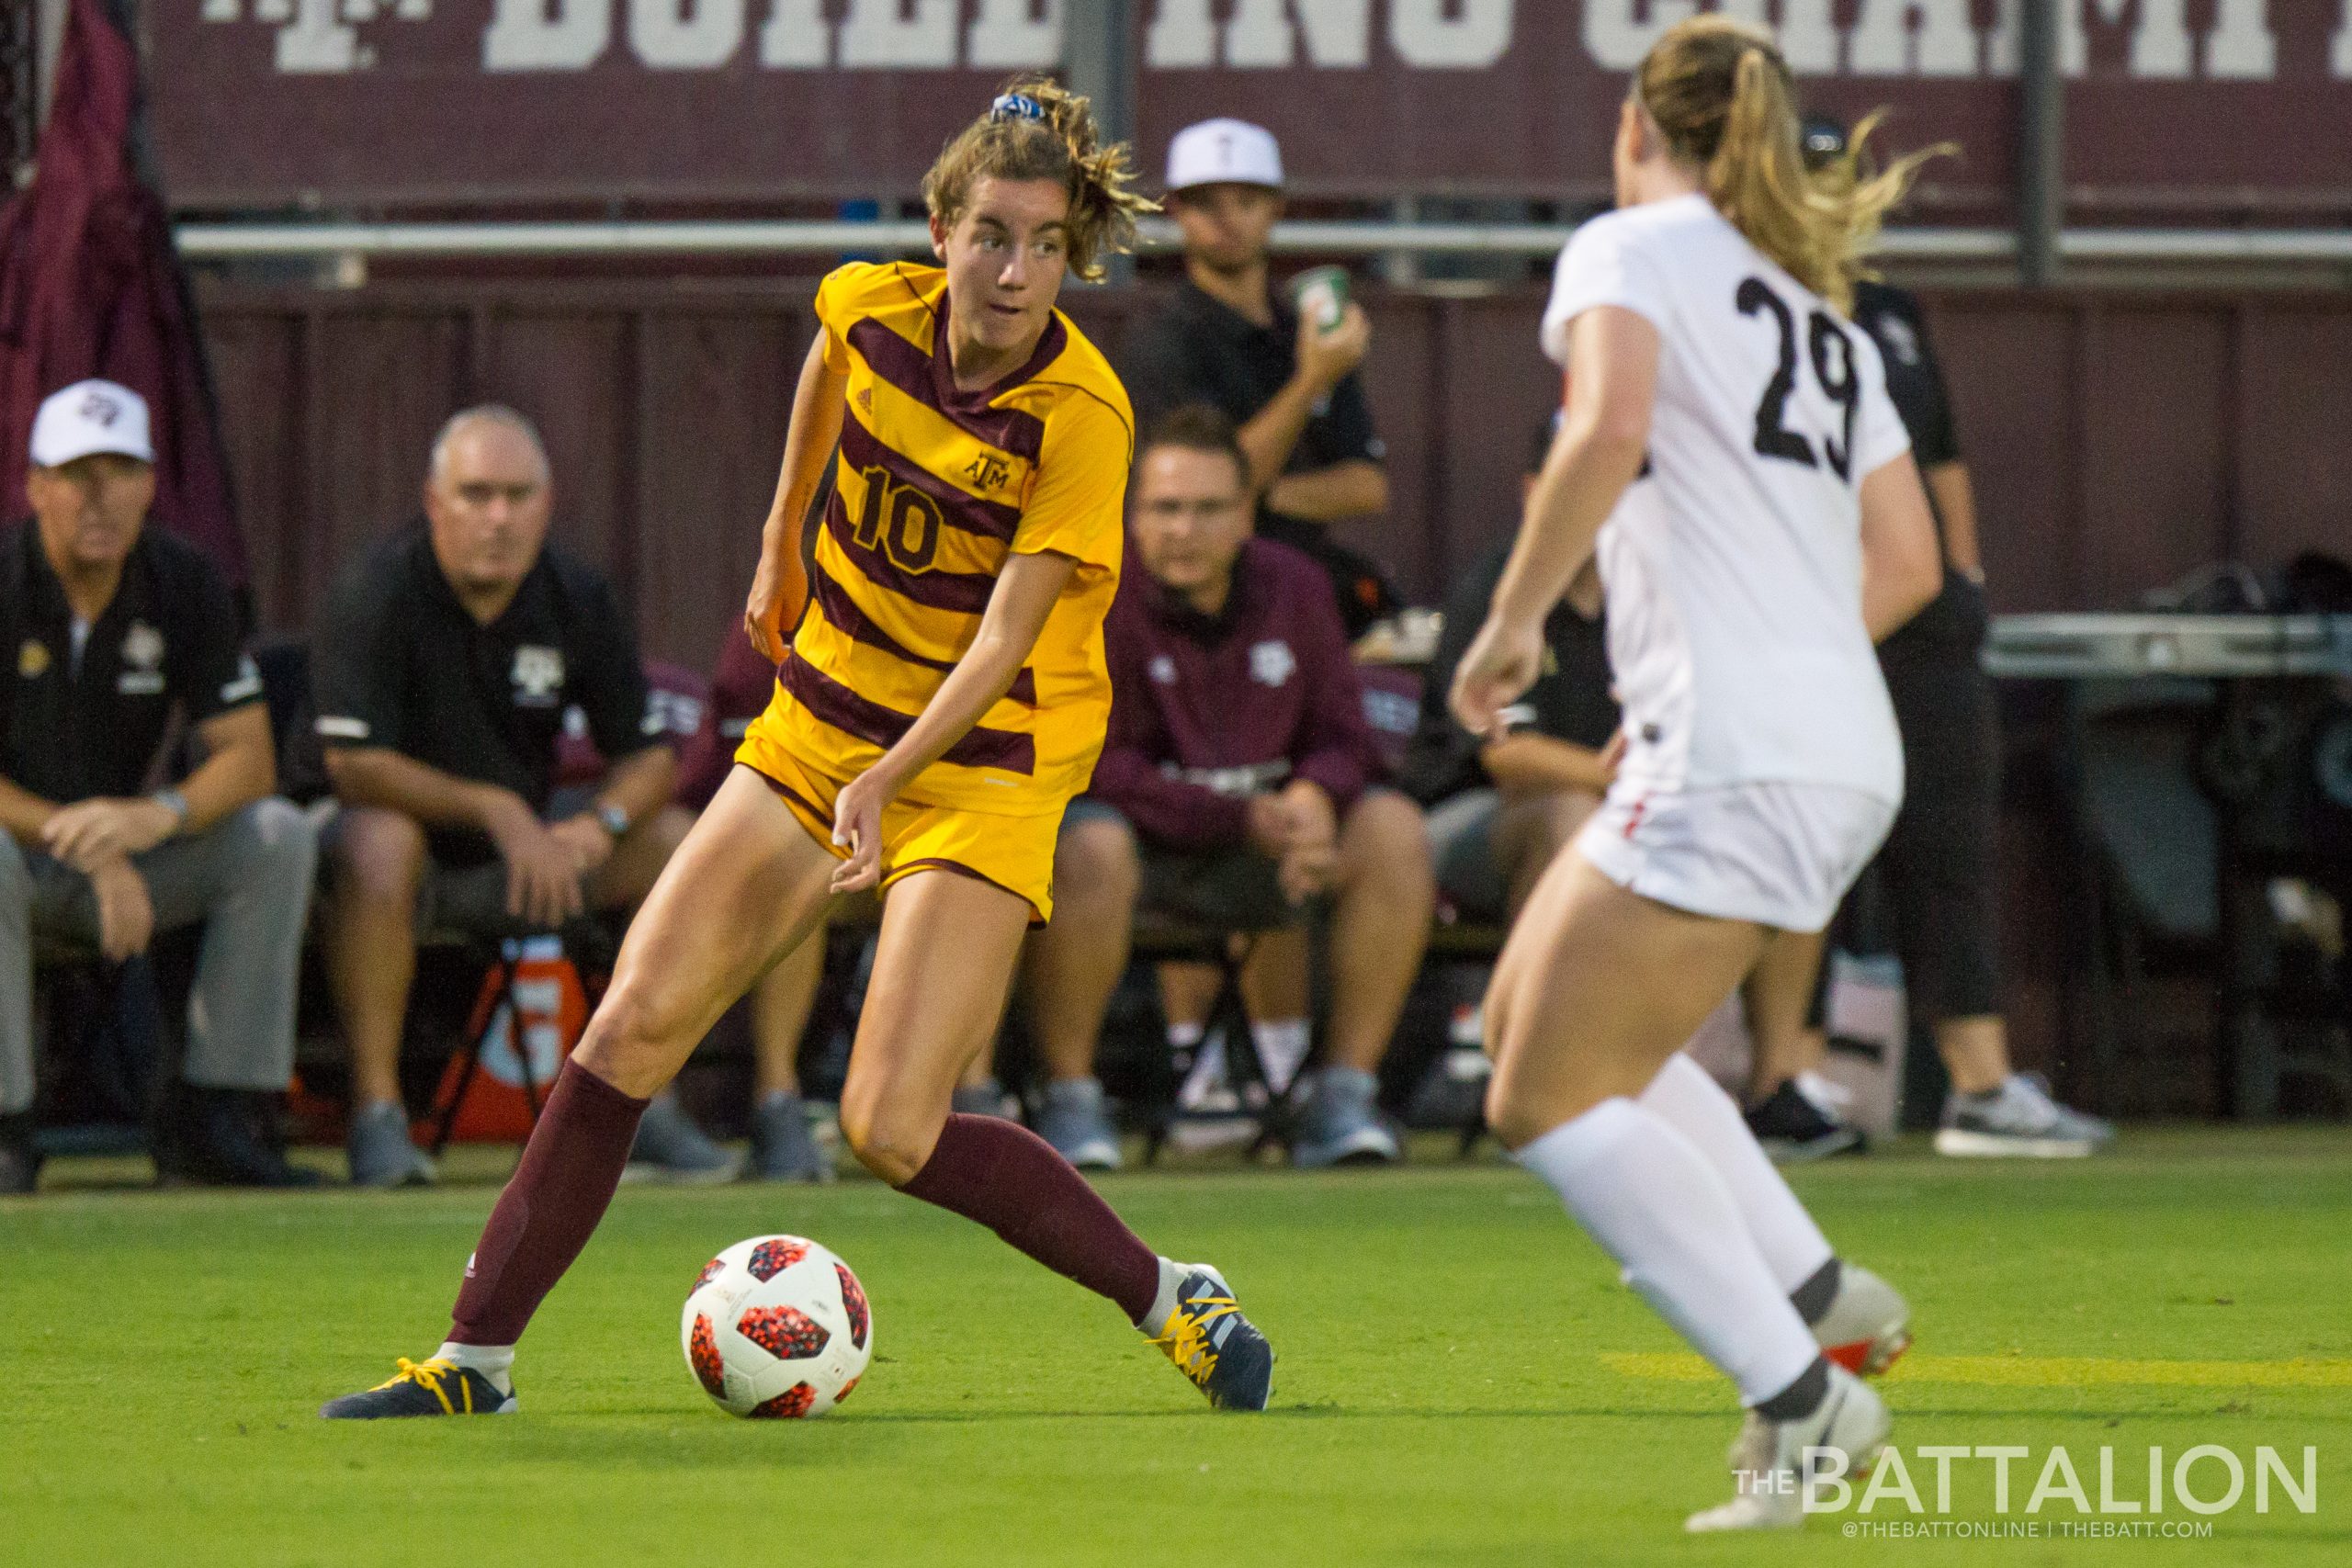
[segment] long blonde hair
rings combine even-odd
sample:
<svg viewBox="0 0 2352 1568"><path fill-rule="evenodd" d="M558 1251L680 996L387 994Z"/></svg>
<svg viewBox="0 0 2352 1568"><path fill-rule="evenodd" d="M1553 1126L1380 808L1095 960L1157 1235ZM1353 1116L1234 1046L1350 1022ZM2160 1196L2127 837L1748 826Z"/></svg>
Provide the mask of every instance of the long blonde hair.
<svg viewBox="0 0 2352 1568"><path fill-rule="evenodd" d="M1843 154L1810 172L1803 160L1792 73L1771 39L1760 29L1716 15L1688 18L1668 30L1645 56L1635 74L1636 100L1663 135L1670 155L1700 169L1706 196L1751 243L1840 310L1850 310L1856 279L1865 274L1861 259L1887 212L1903 200L1921 164L1951 148L1941 145L1907 155L1875 172L1864 162L1865 142L1884 114L1876 110L1857 126Z"/></svg>
<svg viewBox="0 0 2352 1568"><path fill-rule="evenodd" d="M945 228L955 225L980 178L1059 182L1069 194L1068 238L1069 268L1083 280L1097 281L1103 276L1101 254L1132 248L1136 216L1159 208L1131 188L1135 175L1125 142L1102 148L1089 101L1043 75L1025 75L1009 82L988 113L951 139L924 177L922 190L929 215Z"/></svg>

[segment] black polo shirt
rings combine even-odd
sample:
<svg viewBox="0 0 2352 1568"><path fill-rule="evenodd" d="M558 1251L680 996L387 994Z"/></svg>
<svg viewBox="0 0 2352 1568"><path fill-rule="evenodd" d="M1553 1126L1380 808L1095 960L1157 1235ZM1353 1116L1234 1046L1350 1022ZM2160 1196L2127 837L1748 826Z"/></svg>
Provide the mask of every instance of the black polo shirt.
<svg viewBox="0 0 2352 1568"><path fill-rule="evenodd" d="M463 607L434 553L422 521L372 547L342 575L312 646L320 739L329 747L385 747L459 778L506 788L543 813L549 803L565 709L581 707L599 752L616 761L660 741L662 721L650 709L634 631L604 577L552 545L544 548L504 613L484 626ZM435 853L448 859L476 858L488 847L479 835L434 834Z"/></svg>
<svg viewBox="0 0 2352 1568"><path fill-rule="evenodd" d="M1219 409L1238 426L1258 415L1289 382L1296 371L1297 316L1285 292L1277 289L1272 299L1273 322L1262 328L1202 290L1187 278L1161 309L1137 323L1127 337L1122 377L1144 434L1166 413L1187 403L1204 402ZM1351 372L1312 412L1284 471L1317 471L1352 458L1381 462L1385 449L1374 428L1359 374ZM1261 504L1261 520L1273 514Z"/></svg>
<svg viewBox="0 0 2352 1568"><path fill-rule="evenodd" d="M1922 472L1961 459L1947 388L1918 301L1906 290L1865 279L1858 283L1853 319L1873 337L1885 365L1888 393L1912 441L1914 457ZM1939 595L1880 646L1883 659L1895 663L1917 659L1971 658L1984 637L1988 622L1983 589L1947 566ZM1930 491L1931 512L1941 541L1944 521L1933 509Z"/></svg>
<svg viewBox="0 0 2352 1568"><path fill-rule="evenodd" d="M177 708L194 725L262 699L262 681L252 660L241 652L242 621L225 580L197 547L153 525L142 528L126 560L117 592L75 649L73 613L40 543L37 524L26 520L0 537L0 642L16 667L0 686L0 775L40 797L62 805L99 796L133 797L147 789Z"/></svg>
<svg viewBox="0 0 2352 1568"><path fill-rule="evenodd" d="M1410 788L1429 805L1457 792L1492 784L1478 757L1480 743L1455 722L1447 703L1455 670L1484 621L1513 544L1507 538L1475 563L1449 592L1439 646L1425 676L1420 725L1415 743ZM1516 703L1513 728L1597 750L1606 746L1618 727L1621 713L1612 694L1604 615L1584 616L1564 597L1545 621L1546 659L1540 677Z"/></svg>

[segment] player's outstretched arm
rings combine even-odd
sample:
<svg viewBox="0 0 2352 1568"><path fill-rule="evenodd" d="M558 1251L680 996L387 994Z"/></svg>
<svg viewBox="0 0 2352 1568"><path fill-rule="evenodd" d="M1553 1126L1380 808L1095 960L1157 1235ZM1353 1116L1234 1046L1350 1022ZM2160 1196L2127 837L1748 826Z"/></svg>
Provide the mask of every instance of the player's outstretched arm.
<svg viewBox="0 0 2352 1568"><path fill-rule="evenodd" d="M881 809L912 779L966 735L1007 692L1032 652L1055 605L1080 564L1075 558L1050 550L1011 554L1001 571L975 639L903 737L871 767L842 791L835 807L835 841L852 849L851 857L835 874L833 890L852 893L872 886L879 872L878 822Z"/></svg>
<svg viewBox="0 0 2352 1568"><path fill-rule="evenodd" d="M821 330L809 350L797 387L776 493L763 528L762 557L745 608L745 627L751 641L770 662L782 661L786 626L797 618L808 591L801 556L801 530L819 493L841 434L848 377L827 362L825 331Z"/></svg>
<svg viewBox="0 0 2352 1568"><path fill-rule="evenodd" d="M1639 475L1649 434L1660 347L1658 330L1640 313L1617 306L1598 306L1577 315L1570 326L1567 392L1561 425L1528 500L1513 551L1499 581L1485 625L1457 667L1451 701L1457 719L1476 736L1497 739L1497 715L1532 684L1541 668L1543 622L1590 555L1596 536L1625 490Z"/></svg>

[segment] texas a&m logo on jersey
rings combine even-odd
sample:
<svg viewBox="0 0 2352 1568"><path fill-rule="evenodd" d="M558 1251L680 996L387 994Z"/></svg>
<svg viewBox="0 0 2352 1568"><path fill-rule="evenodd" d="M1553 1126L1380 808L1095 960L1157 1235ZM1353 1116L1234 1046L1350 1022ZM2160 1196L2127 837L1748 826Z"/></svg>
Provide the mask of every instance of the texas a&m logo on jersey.
<svg viewBox="0 0 2352 1568"><path fill-rule="evenodd" d="M510 675L517 707L544 707L555 705L565 679L565 667L560 649L533 645L517 646Z"/></svg>

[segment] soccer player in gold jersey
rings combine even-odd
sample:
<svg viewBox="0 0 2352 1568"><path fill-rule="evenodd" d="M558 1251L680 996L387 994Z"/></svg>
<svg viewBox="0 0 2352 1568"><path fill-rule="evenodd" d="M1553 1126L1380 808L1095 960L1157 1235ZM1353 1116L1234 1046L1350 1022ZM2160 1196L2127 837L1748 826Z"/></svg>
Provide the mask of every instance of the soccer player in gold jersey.
<svg viewBox="0 0 2352 1568"><path fill-rule="evenodd" d="M1104 737L1110 695L1101 625L1116 586L1133 425L1127 398L1106 361L1054 305L1066 276L1099 276L1101 253L1127 241L1137 210L1125 146L1102 148L1086 101L1036 78L1017 82L945 149L923 182L938 266L848 265L828 276L816 296L820 332L802 369L745 626L780 670L775 698L747 735L735 769L666 869L627 936L611 988L569 1062L466 1269L447 1344L379 1387L329 1403L322 1415L357 1418L513 1410L513 1348L533 1312L587 1242L615 1190L640 1112L728 1006L820 926L834 896L885 889L884 922L842 1104L844 1136L861 1163L895 1188L986 1224L1014 1247L1114 1302L1218 1407L1261 1410L1270 1395L1272 1353L1216 1270L1156 1256L1046 1143L1009 1121L950 1113L957 1077L994 1033L1026 927L1049 918L1055 839L1064 805L1085 787ZM806 571L800 533L837 450L840 472Z"/></svg>

